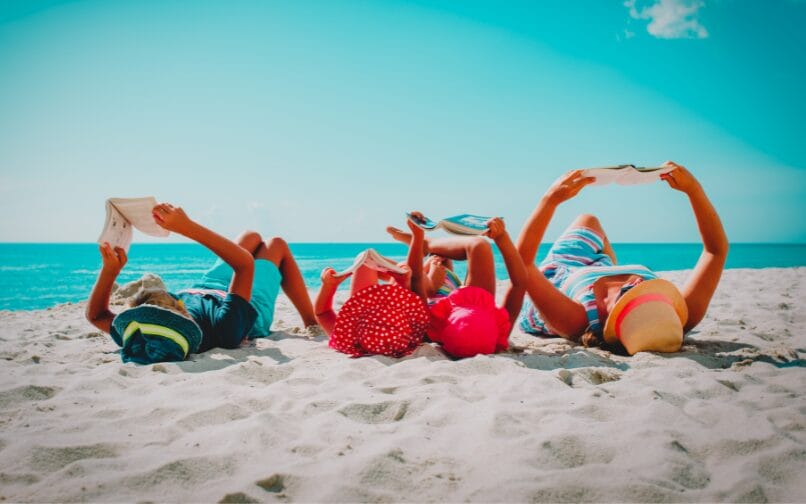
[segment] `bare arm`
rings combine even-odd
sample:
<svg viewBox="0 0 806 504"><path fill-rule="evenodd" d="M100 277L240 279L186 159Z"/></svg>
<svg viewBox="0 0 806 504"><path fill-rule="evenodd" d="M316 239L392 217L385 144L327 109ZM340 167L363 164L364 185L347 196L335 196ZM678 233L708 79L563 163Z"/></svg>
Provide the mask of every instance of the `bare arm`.
<svg viewBox="0 0 806 504"><path fill-rule="evenodd" d="M350 275L337 276L334 269L328 267L323 270L321 274L322 285L317 295L314 305L315 316L317 321L328 336L331 335L335 327L337 316L333 309L333 300L339 284Z"/></svg>
<svg viewBox="0 0 806 504"><path fill-rule="evenodd" d="M566 174L559 179L549 188L528 219L518 238L517 249L522 259L528 275L525 289L544 321L556 332L565 338L575 340L585 331L588 322L584 307L558 290L543 274L534 263L539 245L551 220L557 207L563 202L574 197L584 187L595 179L582 177L581 170L576 170Z"/></svg>
<svg viewBox="0 0 806 504"><path fill-rule="evenodd" d="M423 278L423 256L424 230L408 219L407 223L410 230L411 230L412 236L407 257L407 264L411 272L410 289L422 299L427 301L427 296Z"/></svg>
<svg viewBox="0 0 806 504"><path fill-rule="evenodd" d="M189 218L181 208L163 203L154 207L153 214L156 222L164 228L178 233L205 246L233 268L234 272L233 278L229 291L249 301L251 297L252 286L254 274L254 259L248 251L234 242L214 232Z"/></svg>
<svg viewBox="0 0 806 504"><path fill-rule="evenodd" d="M119 247L113 249L108 243L104 243L100 248L103 264L101 271L89 299L85 314L87 320L100 330L109 333L111 329L111 325L115 315L109 308L109 303L112 287L117 277L127 261L125 250Z"/></svg>
<svg viewBox="0 0 806 504"><path fill-rule="evenodd" d="M504 297L504 307L509 315L510 327L514 327L520 312L527 282L528 274L525 266L518 251L505 228L503 220L495 217L488 222L488 230L485 234L494 240L501 253L510 278L510 286L507 290Z"/></svg>
<svg viewBox="0 0 806 504"><path fill-rule="evenodd" d="M695 327L704 317L711 299L717 287L727 256L729 244L718 214L695 177L683 167L671 162L666 163L677 168L662 177L672 188L684 192L689 198L703 244L703 250L693 271L682 290L688 308L689 316L684 330L688 331Z"/></svg>

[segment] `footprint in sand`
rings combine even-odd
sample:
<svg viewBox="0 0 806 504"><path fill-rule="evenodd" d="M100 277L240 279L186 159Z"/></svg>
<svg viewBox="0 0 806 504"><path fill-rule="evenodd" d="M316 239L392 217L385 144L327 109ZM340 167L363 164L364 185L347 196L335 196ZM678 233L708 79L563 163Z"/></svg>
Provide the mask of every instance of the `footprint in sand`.
<svg viewBox="0 0 806 504"><path fill-rule="evenodd" d="M257 481L255 484L260 487L264 490L268 492L275 493L279 493L284 491L286 487L285 482L286 477L281 474L272 474L272 475L264 479Z"/></svg>
<svg viewBox="0 0 806 504"><path fill-rule="evenodd" d="M8 473L2 472L0 475L0 484L5 485L21 484L22 485L32 485L37 483L40 481L40 477L34 474L24 473Z"/></svg>
<svg viewBox="0 0 806 504"><path fill-rule="evenodd" d="M370 404L354 403L341 408L338 412L347 418L360 423L371 424L390 423L402 420L408 411L409 405L409 401L385 401L385 402Z"/></svg>
<svg viewBox="0 0 806 504"><path fill-rule="evenodd" d="M29 385L0 392L0 409L16 406L28 402L45 400L53 397L60 390L53 387L48 387Z"/></svg>
<svg viewBox="0 0 806 504"><path fill-rule="evenodd" d="M96 444L92 445L63 447L45 447L39 446L33 448L31 456L31 467L39 471L46 472L52 472L57 471L79 460L92 459L99 459L114 458L118 457L118 450L116 446L108 444Z"/></svg>
<svg viewBox="0 0 806 504"><path fill-rule="evenodd" d="M670 480L675 482L688 489L692 490L705 488L711 482L711 477L704 463L700 460L687 448L680 442L676 440L669 443L668 447L675 453L670 455L667 459L671 465L668 476Z"/></svg>
<svg viewBox="0 0 806 504"><path fill-rule="evenodd" d="M218 501L218 504L255 504L260 502L260 501L242 492L235 492L237 493L226 494L222 499Z"/></svg>
<svg viewBox="0 0 806 504"><path fill-rule="evenodd" d="M264 366L261 364L256 364L252 362L241 365L232 369L229 373L242 379L249 383L269 385L287 378L295 371L289 366L277 365L279 366Z"/></svg>
<svg viewBox="0 0 806 504"><path fill-rule="evenodd" d="M249 417L250 413L243 408L236 404L230 403L214 408L193 413L179 420L179 424L185 428L191 430L202 427L207 427L213 425L222 425L234 421L243 419Z"/></svg>
<svg viewBox="0 0 806 504"><path fill-rule="evenodd" d="M458 384L458 378L448 375L433 375L431 376L425 377L420 380L421 383L426 385L431 384L445 383L452 384Z"/></svg>
<svg viewBox="0 0 806 504"><path fill-rule="evenodd" d="M558 373L557 378L568 385L574 388L574 378L578 376L584 380L594 385L599 385L606 383L620 380L624 374L620 370L609 368L582 368L572 371L562 368Z"/></svg>
<svg viewBox="0 0 806 504"><path fill-rule="evenodd" d="M151 470L125 478L122 483L125 487L137 491L153 491L154 487L164 486L172 488L193 488L209 482L213 478L232 476L235 472L236 463L231 459L216 457L196 457L176 460Z"/></svg>
<svg viewBox="0 0 806 504"><path fill-rule="evenodd" d="M613 455L609 449L594 448L588 445L575 436L566 436L555 439L544 441L541 446L541 451L537 454L537 458L532 460L535 467L570 469L588 464L606 464L612 461Z"/></svg>
<svg viewBox="0 0 806 504"><path fill-rule="evenodd" d="M621 379L623 374L621 371L611 368L584 368L578 370L576 373L592 384L595 385L617 381Z"/></svg>

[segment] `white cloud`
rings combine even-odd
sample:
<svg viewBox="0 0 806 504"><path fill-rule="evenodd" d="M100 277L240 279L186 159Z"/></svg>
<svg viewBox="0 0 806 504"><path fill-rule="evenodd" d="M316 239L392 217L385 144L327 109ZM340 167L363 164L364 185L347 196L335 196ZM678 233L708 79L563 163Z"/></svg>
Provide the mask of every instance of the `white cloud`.
<svg viewBox="0 0 806 504"><path fill-rule="evenodd" d="M628 0L623 4L628 7L631 18L642 20L649 20L647 28L648 32L655 37L668 39L677 38L708 38L708 32L697 18L698 11L704 6L704 0L653 0L650 5L638 0Z"/></svg>
<svg viewBox="0 0 806 504"><path fill-rule="evenodd" d="M254 212L260 210L262 210L265 206L266 205L262 202L256 201L250 201L247 205L249 211Z"/></svg>

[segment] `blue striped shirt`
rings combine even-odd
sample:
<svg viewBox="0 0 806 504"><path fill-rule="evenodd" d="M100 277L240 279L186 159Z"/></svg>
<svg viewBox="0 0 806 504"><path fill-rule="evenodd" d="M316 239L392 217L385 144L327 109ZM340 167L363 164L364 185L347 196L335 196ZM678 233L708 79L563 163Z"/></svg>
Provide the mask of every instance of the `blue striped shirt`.
<svg viewBox="0 0 806 504"><path fill-rule="evenodd" d="M568 297L582 304L585 309L588 322L586 330L600 334L602 329L593 288L595 282L604 277L622 275L636 275L646 280L658 278L652 271L642 265L627 265L621 266L613 265L611 257L603 253L603 239L596 231L586 228L578 227L569 229L553 244L548 256L540 263L540 269L549 281ZM533 304L528 299L521 313L520 327L524 332L541 335L556 335L552 328L546 324Z"/></svg>

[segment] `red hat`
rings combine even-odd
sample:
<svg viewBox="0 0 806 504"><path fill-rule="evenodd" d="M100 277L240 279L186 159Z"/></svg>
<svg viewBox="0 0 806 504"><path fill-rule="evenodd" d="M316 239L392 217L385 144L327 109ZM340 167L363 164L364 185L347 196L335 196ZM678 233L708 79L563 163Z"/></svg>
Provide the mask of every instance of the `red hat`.
<svg viewBox="0 0 806 504"><path fill-rule="evenodd" d="M356 357L372 354L400 357L409 354L422 343L429 321L429 314L425 302L414 293L395 284L379 284L363 289L348 299L339 312L333 333L329 341L329 347Z"/></svg>
<svg viewBox="0 0 806 504"><path fill-rule="evenodd" d="M494 296L486 290L475 286L467 286L455 290L448 296L431 306L431 324L427 333L431 340L442 344L446 352L455 357L471 357L478 354L491 354L508 348L508 339L511 327L507 310L496 306Z"/></svg>

